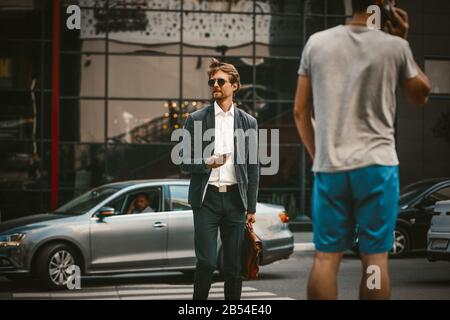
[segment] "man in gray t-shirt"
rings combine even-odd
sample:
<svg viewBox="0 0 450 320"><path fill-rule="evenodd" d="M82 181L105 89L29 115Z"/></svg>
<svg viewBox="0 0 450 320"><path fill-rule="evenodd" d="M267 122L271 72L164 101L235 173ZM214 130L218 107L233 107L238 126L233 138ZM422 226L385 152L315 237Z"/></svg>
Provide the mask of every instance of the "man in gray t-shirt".
<svg viewBox="0 0 450 320"><path fill-rule="evenodd" d="M416 64L406 38L409 28L407 12L395 7L395 1L391 1L391 18L383 20L389 33L367 27L368 16L367 7L376 3L382 9L384 0L353 0L354 15L350 25L341 25L312 35L305 46L300 64L294 114L300 136L309 154L313 160L314 184L312 199L312 213L316 254L308 286L308 297L314 299L332 299L337 297L337 271L344 251L353 247L356 227L358 227L358 243L364 268L374 265L381 271L381 289L371 290L366 286L367 275L364 271L361 285L360 298L389 298L390 292L389 278L387 270L387 253L392 247L398 207L398 161L395 145L394 127L396 110L396 88L401 84L409 101L417 105L425 105L430 91L430 81Z"/></svg>

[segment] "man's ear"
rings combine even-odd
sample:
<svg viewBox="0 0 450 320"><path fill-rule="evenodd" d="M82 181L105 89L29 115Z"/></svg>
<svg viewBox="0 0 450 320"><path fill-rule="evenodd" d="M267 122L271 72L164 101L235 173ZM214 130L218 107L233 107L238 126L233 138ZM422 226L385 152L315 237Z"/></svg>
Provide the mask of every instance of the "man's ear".
<svg viewBox="0 0 450 320"><path fill-rule="evenodd" d="M232 83L233 92L236 92L238 88L238 84L236 83Z"/></svg>

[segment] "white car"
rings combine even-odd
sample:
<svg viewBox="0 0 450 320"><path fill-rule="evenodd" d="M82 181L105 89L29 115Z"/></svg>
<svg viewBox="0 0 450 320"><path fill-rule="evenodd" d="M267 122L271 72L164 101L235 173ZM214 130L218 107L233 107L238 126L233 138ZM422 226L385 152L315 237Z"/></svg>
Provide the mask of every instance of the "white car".
<svg viewBox="0 0 450 320"><path fill-rule="evenodd" d="M450 200L437 202L434 210L435 214L431 221L431 226L428 233L427 259L430 261L437 261L441 260L446 261L450 261Z"/></svg>

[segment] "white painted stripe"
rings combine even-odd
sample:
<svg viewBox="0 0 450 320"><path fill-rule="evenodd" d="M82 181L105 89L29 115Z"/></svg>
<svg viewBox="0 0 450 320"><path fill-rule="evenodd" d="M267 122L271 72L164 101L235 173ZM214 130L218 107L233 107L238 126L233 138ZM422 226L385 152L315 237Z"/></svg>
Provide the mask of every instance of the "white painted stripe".
<svg viewBox="0 0 450 320"><path fill-rule="evenodd" d="M26 293L13 293L13 298L50 298L50 293L41 293L43 292L37 293L28 292Z"/></svg>
<svg viewBox="0 0 450 320"><path fill-rule="evenodd" d="M85 298L94 297L106 297L113 296L117 297L118 295L119 294L115 291L105 292L81 292L77 291L79 292L58 293L53 293L51 294L51 298L60 298L81 297L87 297Z"/></svg>
<svg viewBox="0 0 450 320"><path fill-rule="evenodd" d="M131 300L157 300L192 299L193 285L150 284L143 284L141 285L125 285L115 286L91 287L80 290L68 291L28 292L23 292L13 293L13 298L31 299L35 298L52 299L98 300L116 300L120 299ZM259 292L255 287L244 286L242 289L242 300L293 300L292 298L286 297L277 297L275 293L267 292ZM223 288L224 282L217 282L212 284L209 296L212 299L224 300Z"/></svg>
<svg viewBox="0 0 450 320"><path fill-rule="evenodd" d="M78 290L66 292L55 292L21 293L16 293L12 296L15 298L56 298L54 299L63 298L71 298L82 297L86 298L97 297L108 297L132 295L151 295L174 294L193 294L193 287L191 286L187 288L161 288L139 289L122 290L122 289L117 290L105 291L90 291ZM219 293L223 292L223 288L216 287L210 289L210 293ZM246 286L242 288L242 292L246 292L257 291L257 289L252 287L246 287Z"/></svg>
<svg viewBox="0 0 450 320"><path fill-rule="evenodd" d="M244 300L295 300L295 299L288 297L271 297L269 298L255 298L241 299Z"/></svg>
<svg viewBox="0 0 450 320"><path fill-rule="evenodd" d="M294 251L298 251L307 252L313 251L315 250L315 246L314 243L295 243L294 246Z"/></svg>
<svg viewBox="0 0 450 320"><path fill-rule="evenodd" d="M177 299L190 300L192 299L192 295L184 294L179 294L175 295L163 295L145 296L123 297L120 299L125 300L173 300ZM260 296L262 297L273 296L277 296L273 293L267 292L243 292L241 296L244 297L256 297ZM210 295L209 293L209 298L218 298L222 300L224 299L224 297L223 293L211 293Z"/></svg>
<svg viewBox="0 0 450 320"><path fill-rule="evenodd" d="M82 298L78 297L80 298L71 298L55 299L56 300L120 300L120 298L118 297L105 297L87 298Z"/></svg>
<svg viewBox="0 0 450 320"><path fill-rule="evenodd" d="M77 297L95 297L100 296L98 297L105 296L103 297L112 296L118 296L117 292L115 291L92 292L81 291L77 290L77 291L66 292L56 293L17 293L13 294L14 299L15 298L36 298L40 297L49 298L56 298Z"/></svg>
<svg viewBox="0 0 450 320"><path fill-rule="evenodd" d="M186 288L164 289L149 289L127 290L118 290L120 296L121 295L149 295L174 294L178 294L193 293L193 289L192 287L190 288ZM210 291L212 293L223 292L223 288L211 288ZM257 289L249 287L243 287L242 290L243 292L252 291L256 291Z"/></svg>
<svg viewBox="0 0 450 320"><path fill-rule="evenodd" d="M174 284L139 284L137 285L120 285L116 286L119 290L127 288L190 288L194 286L191 284L184 285ZM218 282L212 284L211 287L222 287L224 286L224 282Z"/></svg>

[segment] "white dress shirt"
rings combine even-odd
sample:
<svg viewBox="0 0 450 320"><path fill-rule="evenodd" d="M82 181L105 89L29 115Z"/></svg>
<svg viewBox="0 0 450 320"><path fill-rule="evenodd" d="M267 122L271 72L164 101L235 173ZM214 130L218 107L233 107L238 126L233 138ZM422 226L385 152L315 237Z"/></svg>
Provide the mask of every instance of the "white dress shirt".
<svg viewBox="0 0 450 320"><path fill-rule="evenodd" d="M220 154L232 152L225 164L217 168L212 169L208 183L219 187L223 185L231 185L237 183L234 165L234 116L235 108L233 104L228 112L224 112L218 104L214 101L215 121L215 131L214 154Z"/></svg>

